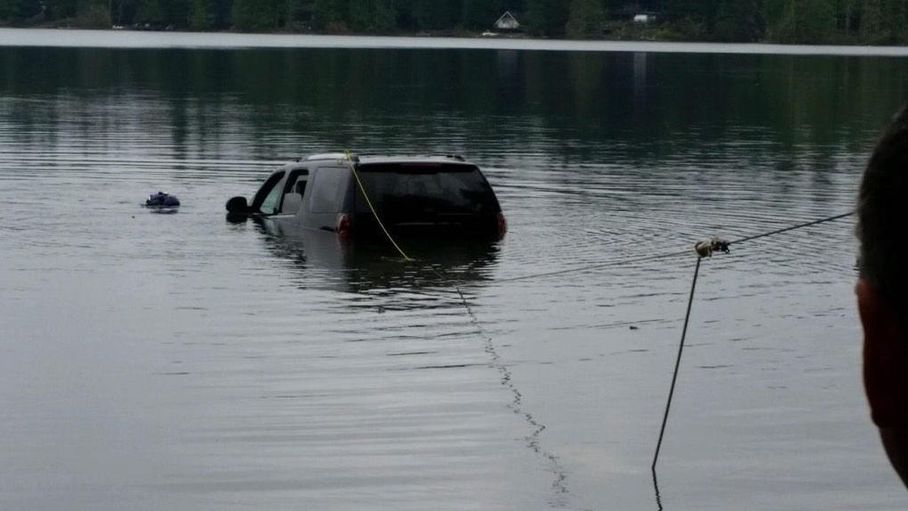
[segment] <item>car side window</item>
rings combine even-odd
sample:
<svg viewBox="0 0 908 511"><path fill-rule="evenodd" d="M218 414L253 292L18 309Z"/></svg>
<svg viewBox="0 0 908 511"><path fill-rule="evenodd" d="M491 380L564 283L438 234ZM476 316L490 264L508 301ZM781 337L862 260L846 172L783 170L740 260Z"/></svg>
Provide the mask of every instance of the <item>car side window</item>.
<svg viewBox="0 0 908 511"><path fill-rule="evenodd" d="M341 167L337 168L330 167L320 169L315 175L313 181L309 186L311 186L309 211L313 213L335 213L340 212L342 208L346 190L347 179L349 175L349 169Z"/></svg>
<svg viewBox="0 0 908 511"><path fill-rule="evenodd" d="M257 210L266 215L270 215L275 213L280 201L283 185L282 185L285 172L281 171L275 173L270 176L257 192L253 200L252 206L253 210Z"/></svg>
<svg viewBox="0 0 908 511"><path fill-rule="evenodd" d="M278 186L274 186L268 193L264 199L260 208L260 210L263 214L270 215L278 213L278 207L282 194L282 187Z"/></svg>
<svg viewBox="0 0 908 511"><path fill-rule="evenodd" d="M295 169L289 175L285 187L281 207L281 214L288 215L292 215L297 213L301 207L307 178L308 180L308 170L304 169Z"/></svg>

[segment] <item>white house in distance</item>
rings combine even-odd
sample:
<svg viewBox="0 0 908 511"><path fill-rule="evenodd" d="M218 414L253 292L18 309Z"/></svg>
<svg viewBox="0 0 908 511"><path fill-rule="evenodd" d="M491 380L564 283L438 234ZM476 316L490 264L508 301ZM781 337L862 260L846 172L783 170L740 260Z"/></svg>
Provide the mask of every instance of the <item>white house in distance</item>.
<svg viewBox="0 0 908 511"><path fill-rule="evenodd" d="M515 17L508 11L507 11L494 23L494 27L499 30L507 30L514 31L519 30L521 25Z"/></svg>

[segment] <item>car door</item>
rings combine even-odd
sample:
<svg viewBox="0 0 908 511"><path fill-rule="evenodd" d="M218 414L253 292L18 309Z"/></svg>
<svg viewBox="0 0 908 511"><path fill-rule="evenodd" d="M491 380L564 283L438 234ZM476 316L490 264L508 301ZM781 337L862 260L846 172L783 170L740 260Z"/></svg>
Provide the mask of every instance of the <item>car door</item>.
<svg viewBox="0 0 908 511"><path fill-rule="evenodd" d="M304 195L308 178L308 169L304 168L294 168L290 170L282 184L281 199L276 213L272 218L277 221L285 222L290 221L296 223L298 215L302 207Z"/></svg>
<svg viewBox="0 0 908 511"><path fill-rule="evenodd" d="M304 205L305 217L305 225L312 228L336 232L339 214L343 212L348 200L351 173L348 167L341 165L331 166L322 166L316 169L308 185L306 200Z"/></svg>

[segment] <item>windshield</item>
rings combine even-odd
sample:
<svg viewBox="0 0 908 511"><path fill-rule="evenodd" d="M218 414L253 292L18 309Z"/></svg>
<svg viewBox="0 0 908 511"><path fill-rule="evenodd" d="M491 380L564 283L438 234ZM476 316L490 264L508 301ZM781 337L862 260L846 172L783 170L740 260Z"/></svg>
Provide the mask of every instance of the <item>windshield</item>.
<svg viewBox="0 0 908 511"><path fill-rule="evenodd" d="M449 164L386 164L382 165L364 165L358 168L361 179L370 199L380 215L391 223L434 221L440 216L455 216L495 214L501 210L490 186L477 167L471 165ZM370 209L359 192L356 203L357 212L368 213Z"/></svg>

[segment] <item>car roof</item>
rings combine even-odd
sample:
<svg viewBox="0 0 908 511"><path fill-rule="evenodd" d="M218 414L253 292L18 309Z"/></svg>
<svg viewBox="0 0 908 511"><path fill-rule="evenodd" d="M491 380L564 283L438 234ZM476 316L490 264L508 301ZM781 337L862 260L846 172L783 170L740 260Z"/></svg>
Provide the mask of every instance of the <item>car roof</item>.
<svg viewBox="0 0 908 511"><path fill-rule="evenodd" d="M353 162L360 165L383 164L412 163L424 163L437 164L441 163L452 164L473 164L458 155L359 155L352 153L333 152L335 153L326 153L314 154L304 158L303 161L310 161L341 160L345 162Z"/></svg>

